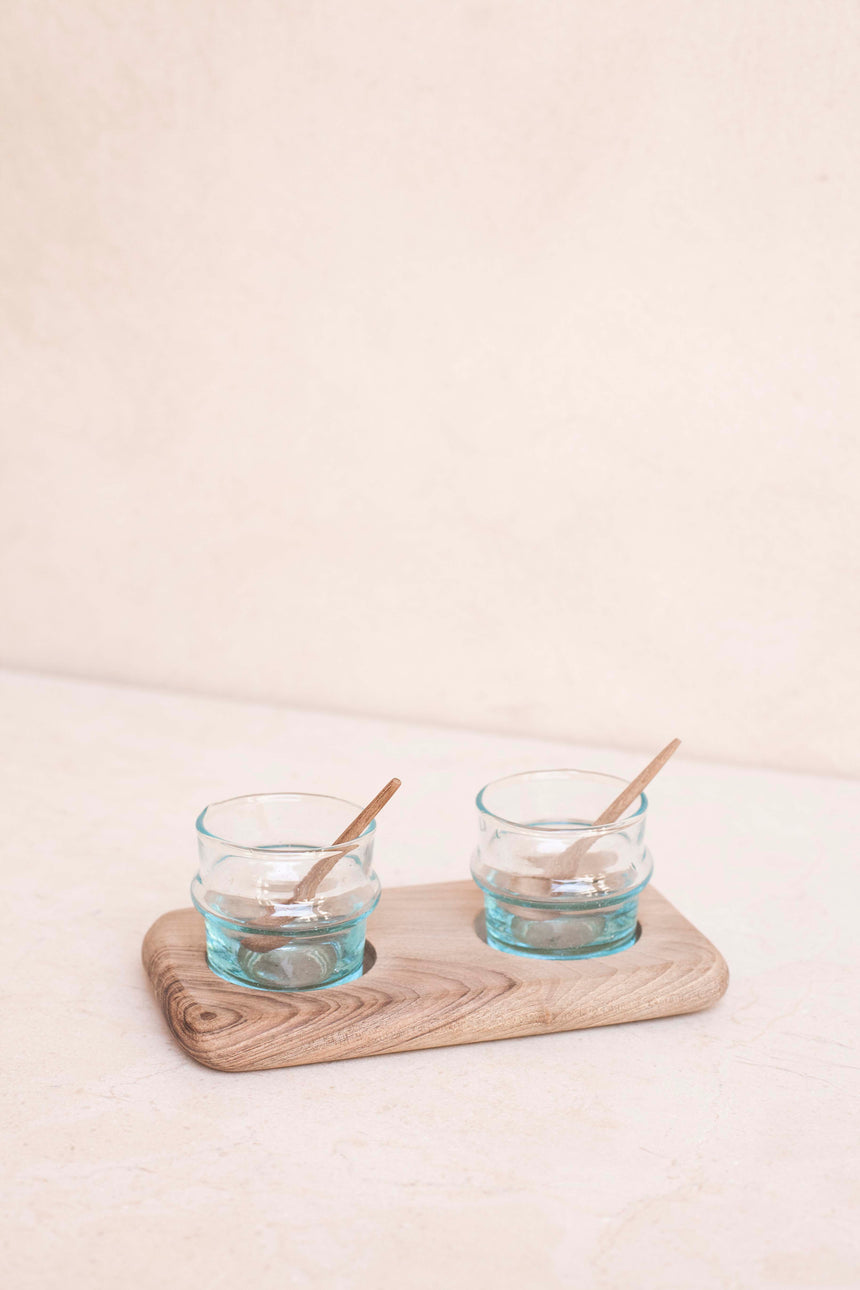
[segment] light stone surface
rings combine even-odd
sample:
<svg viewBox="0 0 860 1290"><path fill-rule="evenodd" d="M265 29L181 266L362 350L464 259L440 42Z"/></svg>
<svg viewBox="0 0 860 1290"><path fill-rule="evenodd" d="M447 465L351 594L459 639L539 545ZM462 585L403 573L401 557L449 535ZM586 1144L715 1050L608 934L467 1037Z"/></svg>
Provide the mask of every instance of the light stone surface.
<svg viewBox="0 0 860 1290"><path fill-rule="evenodd" d="M649 829L658 886L723 950L733 974L727 997L711 1011L664 1021L248 1075L215 1073L186 1059L168 1035L139 964L140 938L160 912L184 904L195 863L193 817L207 801L247 791L302 788L367 799L394 773L404 784L380 820L377 866L384 885L454 879L464 876L474 833L473 792L490 778L519 769L572 764L632 775L655 749L628 753L5 673L0 678L5 757L2 783L4 926L4 1285L12 1287L303 1287L435 1290L461 1287L676 1290L858 1285L857 862L860 786L850 782L693 763L679 755L653 787ZM654 747L677 732L658 730Z"/></svg>

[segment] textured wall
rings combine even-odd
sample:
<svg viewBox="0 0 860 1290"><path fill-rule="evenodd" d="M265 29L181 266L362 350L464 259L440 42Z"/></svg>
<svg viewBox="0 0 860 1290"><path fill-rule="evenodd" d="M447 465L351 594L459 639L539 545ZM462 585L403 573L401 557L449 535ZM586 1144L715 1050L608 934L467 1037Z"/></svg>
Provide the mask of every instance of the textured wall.
<svg viewBox="0 0 860 1290"><path fill-rule="evenodd" d="M272 0L7 0L2 7L2 247L3 606L0 663L653 749L678 732L693 754L860 774L857 563L860 185L860 9L834 0L427 2Z"/></svg>

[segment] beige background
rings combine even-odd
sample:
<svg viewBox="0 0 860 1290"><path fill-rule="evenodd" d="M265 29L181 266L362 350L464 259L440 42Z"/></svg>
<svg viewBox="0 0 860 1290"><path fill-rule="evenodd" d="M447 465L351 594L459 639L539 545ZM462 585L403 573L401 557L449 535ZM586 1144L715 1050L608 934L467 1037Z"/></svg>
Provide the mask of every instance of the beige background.
<svg viewBox="0 0 860 1290"><path fill-rule="evenodd" d="M234 1076L196 1066L181 1053L162 1023L137 957L144 931L163 911L186 904L195 858L193 819L203 802L277 784L369 796L395 766L405 785L381 815L375 861L385 892L398 885L466 878L475 831L474 787L508 771L591 755L581 746L331 715L0 672L0 746L15 753L0 776L0 869L4 876L3 1079L0 1083L0 1242L3 1290L858 1290L860 1259L856 1035L860 1032L857 824L860 784L678 759L654 783L647 830L660 890L718 946L731 967L730 991L713 1010L644 1023ZM622 776L636 773L640 754L601 749L596 764ZM501 954L488 986L500 988L511 969ZM283 770L301 765L299 783Z"/></svg>
<svg viewBox="0 0 860 1290"><path fill-rule="evenodd" d="M651 749L678 732L690 753L815 770L860 774L857 575L860 13L855 3L778 0L700 2L298 3L294 0L6 1L1 9L2 241L3 611L0 662L25 667Z"/></svg>

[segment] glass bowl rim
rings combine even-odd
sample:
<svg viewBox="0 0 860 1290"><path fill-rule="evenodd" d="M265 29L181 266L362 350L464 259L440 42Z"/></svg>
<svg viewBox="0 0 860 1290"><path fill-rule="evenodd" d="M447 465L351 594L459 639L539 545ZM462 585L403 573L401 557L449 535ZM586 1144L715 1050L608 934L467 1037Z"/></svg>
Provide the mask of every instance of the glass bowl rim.
<svg viewBox="0 0 860 1290"><path fill-rule="evenodd" d="M476 796L475 802L479 813L509 827L531 835L536 834L557 838L570 834L575 837L587 832L597 834L621 831L646 815L648 807L648 798L643 790L631 806L618 820L603 825L589 824L572 824L563 828L543 826L510 819L490 810L485 804L484 795L491 789L503 784L518 780L535 779L542 777L584 776L612 781L624 788L630 781L606 772L593 771L577 768L546 768L503 776L484 785Z"/></svg>
<svg viewBox="0 0 860 1290"><path fill-rule="evenodd" d="M312 800L335 802L355 809L356 815L361 809L361 805L335 795L304 792L268 792L239 795L207 804L198 815L194 825L199 836L230 846L238 850L272 857L288 855L297 858L310 854L321 854L332 850L335 841L325 845L303 845L299 849L292 845L282 847L272 846L252 846L210 831L204 824L204 818L210 809L227 806L239 802L262 799L299 800ZM351 840L351 845L367 838L376 831L376 822L374 818L359 836Z"/></svg>

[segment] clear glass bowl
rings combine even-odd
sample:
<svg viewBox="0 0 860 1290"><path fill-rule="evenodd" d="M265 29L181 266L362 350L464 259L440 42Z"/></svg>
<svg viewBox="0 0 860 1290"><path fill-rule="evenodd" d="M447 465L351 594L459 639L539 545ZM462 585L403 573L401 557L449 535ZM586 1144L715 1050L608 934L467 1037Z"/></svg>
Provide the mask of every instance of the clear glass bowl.
<svg viewBox="0 0 860 1290"><path fill-rule="evenodd" d="M648 800L642 793L618 822L596 828L592 824L627 782L610 775L567 769L530 772L500 779L485 786L478 795L479 837L471 867L472 877L484 893L487 942L505 952L544 958L581 958L609 954L628 948L636 939L639 896L652 875L653 863L643 841Z"/></svg>
<svg viewBox="0 0 860 1290"><path fill-rule="evenodd" d="M371 865L376 823L371 823L326 876L311 899L294 901L295 887L317 861L332 854L332 842L358 813L359 805L337 798L312 794L282 793L239 797L207 806L197 820L199 870L191 885L192 900L205 920L208 965L215 973L231 981L260 989L288 991L313 989L345 982L361 975L364 957L366 920L379 899L380 885Z"/></svg>

